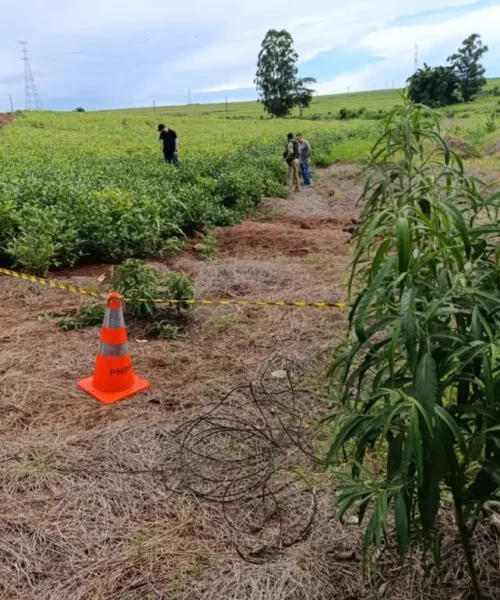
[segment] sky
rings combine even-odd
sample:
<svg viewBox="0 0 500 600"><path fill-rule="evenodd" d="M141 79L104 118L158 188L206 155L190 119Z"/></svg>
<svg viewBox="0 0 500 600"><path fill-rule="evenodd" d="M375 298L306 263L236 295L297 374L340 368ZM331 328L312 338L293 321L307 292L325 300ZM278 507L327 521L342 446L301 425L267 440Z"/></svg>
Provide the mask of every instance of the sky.
<svg viewBox="0 0 500 600"><path fill-rule="evenodd" d="M44 108L56 110L120 108L188 103L188 89L194 103L248 100L257 98L253 83L260 44L269 28L288 29L294 38L294 46L299 55L299 75L317 78L316 90L321 94L340 93L404 86L407 77L413 72L415 45L419 48L419 66L443 64L469 34L479 33L491 51L482 59L489 77L500 76L500 0L423 0L413 3L396 0L255 0L239 3L232 0L51 0L26 0L3 9L0 21L0 112L10 110L9 93L13 99L15 109L24 107L24 72L19 41L28 41L32 68Z"/></svg>

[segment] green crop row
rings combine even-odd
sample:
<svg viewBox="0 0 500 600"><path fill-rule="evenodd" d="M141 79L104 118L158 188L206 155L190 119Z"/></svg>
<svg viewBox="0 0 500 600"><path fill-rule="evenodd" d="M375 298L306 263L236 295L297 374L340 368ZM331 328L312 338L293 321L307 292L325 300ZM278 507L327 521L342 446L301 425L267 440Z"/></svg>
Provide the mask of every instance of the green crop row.
<svg viewBox="0 0 500 600"><path fill-rule="evenodd" d="M181 165L179 169L164 164L152 124L136 118L123 119L113 115L56 115L49 113L34 113L20 118L0 134L0 251L12 264L36 274L44 274L53 266L74 264L84 257L103 261L137 257L157 256L178 246L177 239L195 230L213 226L234 224L257 205L264 195L287 196L284 184L283 137L275 135L276 125L268 123L258 136L252 124L243 124L243 128L224 124L224 135L216 128L220 125L211 121L180 123ZM366 138L372 135L371 124L360 127L329 129L312 128L306 132L320 162L327 159L335 145L353 137Z"/></svg>

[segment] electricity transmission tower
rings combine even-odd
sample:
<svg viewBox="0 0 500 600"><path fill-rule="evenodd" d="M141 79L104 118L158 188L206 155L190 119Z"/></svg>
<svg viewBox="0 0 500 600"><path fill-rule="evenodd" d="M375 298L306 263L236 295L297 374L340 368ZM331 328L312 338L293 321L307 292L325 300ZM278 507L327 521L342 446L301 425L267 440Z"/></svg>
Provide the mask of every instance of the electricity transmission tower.
<svg viewBox="0 0 500 600"><path fill-rule="evenodd" d="M28 53L27 42L20 42L22 49L22 59L24 63L25 85L25 110L42 110L42 104L31 69L30 60Z"/></svg>
<svg viewBox="0 0 500 600"><path fill-rule="evenodd" d="M415 45L415 49L414 66L414 72L417 72L418 68L418 45Z"/></svg>

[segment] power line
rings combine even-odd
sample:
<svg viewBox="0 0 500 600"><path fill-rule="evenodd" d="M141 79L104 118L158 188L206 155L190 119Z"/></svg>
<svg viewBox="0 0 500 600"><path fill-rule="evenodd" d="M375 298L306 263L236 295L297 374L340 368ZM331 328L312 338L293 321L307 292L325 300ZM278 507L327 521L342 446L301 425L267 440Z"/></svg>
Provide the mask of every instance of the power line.
<svg viewBox="0 0 500 600"><path fill-rule="evenodd" d="M27 42L20 41L22 49L22 59L24 63L25 83L25 110L42 110L42 104L35 82L31 69L30 60L28 53Z"/></svg>

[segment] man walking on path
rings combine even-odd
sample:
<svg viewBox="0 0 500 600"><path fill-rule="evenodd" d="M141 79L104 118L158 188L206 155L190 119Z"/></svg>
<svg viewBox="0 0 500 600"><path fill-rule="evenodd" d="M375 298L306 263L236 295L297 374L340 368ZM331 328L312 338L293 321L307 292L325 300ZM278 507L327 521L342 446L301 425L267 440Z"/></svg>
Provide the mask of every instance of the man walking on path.
<svg viewBox="0 0 500 600"><path fill-rule="evenodd" d="M179 162L179 140L175 131L168 128L163 124L158 124L158 130L160 134L159 137L160 142L163 142L163 152L165 160L168 163L178 166Z"/></svg>
<svg viewBox="0 0 500 600"><path fill-rule="evenodd" d="M294 137L293 133L288 133L287 146L284 154L284 158L288 165L287 180L288 191L292 191L292 187L296 191L300 191L299 166L299 145L297 141Z"/></svg>
<svg viewBox="0 0 500 600"><path fill-rule="evenodd" d="M297 136L297 141L299 145L299 150L300 156L299 160L304 182L304 187L308 189L311 188L310 171L310 158L312 150L310 145L308 141L303 138L302 134L298 133Z"/></svg>

